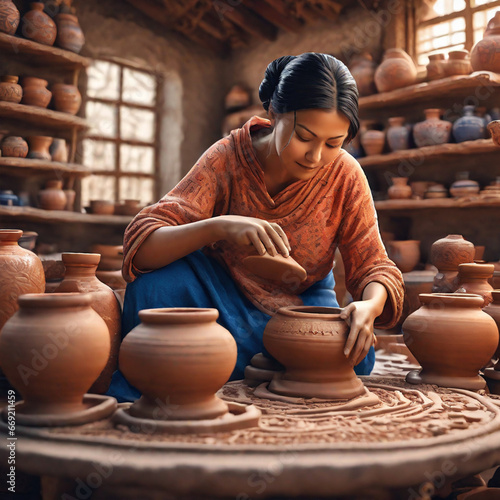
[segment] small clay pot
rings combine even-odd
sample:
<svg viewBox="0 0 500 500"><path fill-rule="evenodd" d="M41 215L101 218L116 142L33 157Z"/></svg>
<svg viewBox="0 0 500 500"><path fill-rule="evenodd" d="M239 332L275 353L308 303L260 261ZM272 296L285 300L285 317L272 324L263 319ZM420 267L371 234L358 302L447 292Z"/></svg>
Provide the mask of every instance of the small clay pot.
<svg viewBox="0 0 500 500"><path fill-rule="evenodd" d="M65 210L67 199L65 194L62 188L63 183L59 180L51 180L46 182L45 189L38 191L38 203L39 207L45 210Z"/></svg>
<svg viewBox="0 0 500 500"><path fill-rule="evenodd" d="M445 56L442 52L437 54L432 54L428 56L429 62L426 67L427 71L427 80L430 81L440 79L445 77L445 70L444 68L446 64Z"/></svg>
<svg viewBox="0 0 500 500"><path fill-rule="evenodd" d="M375 73L374 78L378 92L386 92L411 85L417 82L417 70L413 61L407 53L401 49L389 49L385 52L382 63L378 67Z"/></svg>
<svg viewBox="0 0 500 500"><path fill-rule="evenodd" d="M9 35L14 35L20 22L20 12L11 0L0 0L0 31L8 34Z"/></svg>
<svg viewBox="0 0 500 500"><path fill-rule="evenodd" d="M406 273L412 271L420 261L420 240L403 240L399 241L387 241L387 249L389 258L395 263L402 273Z"/></svg>
<svg viewBox="0 0 500 500"><path fill-rule="evenodd" d="M431 108L423 110L426 116L426 120L415 124L413 130L414 139L417 146L420 147L443 144L449 142L452 127L452 123L448 121L440 119L441 109Z"/></svg>
<svg viewBox="0 0 500 500"><path fill-rule="evenodd" d="M424 197L426 199L440 198L444 198L448 197L448 191L444 185L436 183L435 183L431 185L430 185L425 192Z"/></svg>
<svg viewBox="0 0 500 500"><path fill-rule="evenodd" d="M458 266L458 287L455 293L468 293L480 295L484 300L483 308L492 302L492 292L493 288L488 281L493 277L494 265L492 264L463 263Z"/></svg>
<svg viewBox="0 0 500 500"><path fill-rule="evenodd" d="M79 111L82 99L80 92L76 86L62 83L58 83L51 86L53 97L53 103L55 110L68 113L74 115Z"/></svg>
<svg viewBox="0 0 500 500"><path fill-rule="evenodd" d="M130 200L124 200L123 202L115 204L115 208L114 213L118 215L136 215L140 211L142 207L140 205L140 200L128 199Z"/></svg>
<svg viewBox="0 0 500 500"><path fill-rule="evenodd" d="M78 22L78 18L74 15L67 13L60 13L55 16L55 20L57 28L56 45L62 48L76 53L80 52L85 42L85 38Z"/></svg>
<svg viewBox="0 0 500 500"><path fill-rule="evenodd" d="M46 108L51 100L52 94L47 88L48 80L32 77L24 77L22 81L23 95L21 103L24 104L37 107Z"/></svg>
<svg viewBox="0 0 500 500"><path fill-rule="evenodd" d="M366 96L371 95L377 92L374 80L374 77L377 66L373 59L371 54L367 52L362 53L354 56L349 68L352 75L356 82L360 96Z"/></svg>
<svg viewBox="0 0 500 500"><path fill-rule="evenodd" d="M0 88L0 101L15 103L20 103L23 96L23 92L22 87L18 84L19 78L16 76L10 75L6 75L1 77Z"/></svg>
<svg viewBox="0 0 500 500"><path fill-rule="evenodd" d="M10 136L3 139L1 146L2 155L5 157L25 158L28 153L28 145L26 141L22 137Z"/></svg>
<svg viewBox="0 0 500 500"><path fill-rule="evenodd" d="M488 23L482 39L473 48L471 54L471 63L473 71L479 71L484 70L496 73L500 73L500 11L497 11L492 19L490 19Z"/></svg>
<svg viewBox="0 0 500 500"><path fill-rule="evenodd" d="M385 134L383 131L375 130L367 130L362 132L360 141L363 148L367 156L381 154L383 151L385 143Z"/></svg>
<svg viewBox="0 0 500 500"><path fill-rule="evenodd" d="M389 124L389 128L387 130L387 140L389 147L392 151L397 151L409 149L410 145L410 128L404 124L404 117L392 117L388 119Z"/></svg>
<svg viewBox="0 0 500 500"><path fill-rule="evenodd" d="M58 138L54 138L51 145L49 149L52 161L61 162L68 162L68 150L66 140Z"/></svg>
<svg viewBox="0 0 500 500"><path fill-rule="evenodd" d="M479 184L475 181L467 179L458 180L453 183L450 187L450 194L455 198L465 197L469 196L473 196L478 194L480 190Z"/></svg>
<svg viewBox="0 0 500 500"><path fill-rule="evenodd" d="M29 149L28 158L44 160L51 160L52 158L50 153L49 148L52 143L53 139L52 137L42 136L29 136L25 139L27 139L29 145Z"/></svg>
<svg viewBox="0 0 500 500"><path fill-rule="evenodd" d="M410 199L412 195L412 188L408 184L408 177L392 177L393 185L388 188L388 193L389 199Z"/></svg>
<svg viewBox="0 0 500 500"><path fill-rule="evenodd" d="M412 197L416 199L423 199L425 196L425 194L428 189L434 183L431 181L414 181L410 183L410 184L412 191Z"/></svg>
<svg viewBox="0 0 500 500"><path fill-rule="evenodd" d="M487 128L491 136L494 143L498 146L500 146L500 120L494 120L489 123L488 122Z"/></svg>
<svg viewBox="0 0 500 500"><path fill-rule="evenodd" d="M470 74L472 70L469 51L465 50L460 50L450 51L448 54L448 60L444 66L444 69L446 76L466 75Z"/></svg>
<svg viewBox="0 0 500 500"><path fill-rule="evenodd" d="M65 210L68 211L74 211L74 206L76 195L76 191L72 189L64 189L63 191L66 197L66 201Z"/></svg>
<svg viewBox="0 0 500 500"><path fill-rule="evenodd" d="M57 31L56 25L52 18L44 12L44 4L41 2L34 2L30 4L31 10L24 15L22 19L22 34L24 37L42 44L52 46L55 42Z"/></svg>
<svg viewBox="0 0 500 500"><path fill-rule="evenodd" d="M90 200L90 211L92 214L103 215L110 215L114 214L114 202L106 200Z"/></svg>

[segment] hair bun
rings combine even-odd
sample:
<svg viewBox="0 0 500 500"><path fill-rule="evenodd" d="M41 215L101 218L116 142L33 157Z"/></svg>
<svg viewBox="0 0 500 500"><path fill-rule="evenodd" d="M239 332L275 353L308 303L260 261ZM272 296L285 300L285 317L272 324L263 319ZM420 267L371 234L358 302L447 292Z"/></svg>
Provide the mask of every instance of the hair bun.
<svg viewBox="0 0 500 500"><path fill-rule="evenodd" d="M273 95L280 81L280 77L282 72L289 62L293 60L297 56L283 56L276 59L269 64L266 69L264 78L259 87L259 97L265 110L268 111Z"/></svg>

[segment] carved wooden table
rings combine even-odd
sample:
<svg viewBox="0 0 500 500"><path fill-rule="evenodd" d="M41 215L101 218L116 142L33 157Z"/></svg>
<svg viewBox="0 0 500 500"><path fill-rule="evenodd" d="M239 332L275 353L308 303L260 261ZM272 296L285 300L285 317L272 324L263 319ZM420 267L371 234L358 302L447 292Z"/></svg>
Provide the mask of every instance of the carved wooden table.
<svg viewBox="0 0 500 500"><path fill-rule="evenodd" d="M219 394L229 401L254 404L264 411L258 427L210 435L179 435L155 434L155 422L135 433L124 427L115 428L109 419L77 427L40 428L16 427L16 466L19 471L58 479L45 481L44 499L60 499L91 498L95 500L151 500L177 498L233 498L244 500L256 498L293 497L314 498L325 497L423 499L429 488L442 486L446 481L483 471L500 464L500 400L467 391L442 389L435 386L417 386L406 384L402 377L371 377L364 378L368 393L348 402L307 401L270 395L265 384L253 389L240 382L227 383ZM0 446L0 460L6 464L8 449ZM1 425L2 439L6 439L6 427Z"/></svg>

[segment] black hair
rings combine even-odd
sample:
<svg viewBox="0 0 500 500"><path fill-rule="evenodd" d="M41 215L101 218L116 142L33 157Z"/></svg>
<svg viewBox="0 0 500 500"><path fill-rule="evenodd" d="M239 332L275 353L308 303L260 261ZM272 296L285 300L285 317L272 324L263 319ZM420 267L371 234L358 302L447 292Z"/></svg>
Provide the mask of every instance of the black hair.
<svg viewBox="0 0 500 500"><path fill-rule="evenodd" d="M271 106L274 112L279 114L308 109L329 109L336 110L346 116L350 123L346 142L351 141L356 135L359 129L358 104L358 90L354 79L346 66L333 56L326 54L309 52L296 56L283 56L271 62L266 69L265 76L259 87L259 96L267 112Z"/></svg>

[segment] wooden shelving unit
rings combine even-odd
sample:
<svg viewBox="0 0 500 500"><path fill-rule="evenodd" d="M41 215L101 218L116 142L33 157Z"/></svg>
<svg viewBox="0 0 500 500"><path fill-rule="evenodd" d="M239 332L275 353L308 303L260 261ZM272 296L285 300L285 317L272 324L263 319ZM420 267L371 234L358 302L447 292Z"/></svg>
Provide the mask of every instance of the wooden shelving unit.
<svg viewBox="0 0 500 500"><path fill-rule="evenodd" d="M84 177L90 175L90 169L80 164L55 162L43 160L24 158L20 158L0 157L0 175L31 176L35 174L49 174L77 177Z"/></svg>
<svg viewBox="0 0 500 500"><path fill-rule="evenodd" d="M375 204L377 211L406 211L430 209L457 208L455 209L473 208L496 208L500 207L500 197L491 197L485 198L478 196L473 197L453 198L423 199L425 200L386 200L376 201Z"/></svg>

